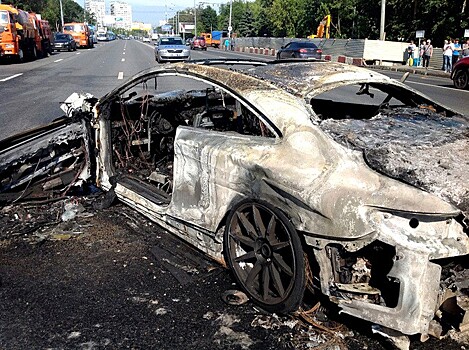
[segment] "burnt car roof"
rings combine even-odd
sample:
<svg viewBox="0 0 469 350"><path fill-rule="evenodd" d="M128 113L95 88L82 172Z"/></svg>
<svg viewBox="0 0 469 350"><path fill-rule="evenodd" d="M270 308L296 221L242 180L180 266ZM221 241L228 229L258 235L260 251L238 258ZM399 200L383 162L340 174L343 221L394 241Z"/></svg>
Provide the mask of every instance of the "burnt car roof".
<svg viewBox="0 0 469 350"><path fill-rule="evenodd" d="M138 79L145 81L153 75L160 73L177 73L202 76L206 79L223 84L231 90L240 92L258 90L282 90L302 98L309 98L335 87L352 83L380 82L393 85L403 85L403 84L384 75L367 69L346 64L321 61L314 62L301 60L277 61L250 60L232 59L226 60L216 59L214 60L199 60L177 63L162 67L158 66L142 71L114 90L103 97L102 101L115 94L125 90ZM236 69L237 65L242 66L253 66L252 68ZM408 89L414 91L411 87L404 86Z"/></svg>

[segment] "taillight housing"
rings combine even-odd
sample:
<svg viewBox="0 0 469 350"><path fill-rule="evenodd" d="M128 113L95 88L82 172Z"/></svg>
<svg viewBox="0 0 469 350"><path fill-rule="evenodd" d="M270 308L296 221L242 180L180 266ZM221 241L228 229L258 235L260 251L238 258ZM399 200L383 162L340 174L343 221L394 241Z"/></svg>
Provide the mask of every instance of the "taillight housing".
<svg viewBox="0 0 469 350"><path fill-rule="evenodd" d="M317 53L322 53L322 50L321 49L317 49Z"/></svg>
<svg viewBox="0 0 469 350"><path fill-rule="evenodd" d="M305 53L309 51L308 50L303 48L301 49L299 49L300 54L301 53Z"/></svg>

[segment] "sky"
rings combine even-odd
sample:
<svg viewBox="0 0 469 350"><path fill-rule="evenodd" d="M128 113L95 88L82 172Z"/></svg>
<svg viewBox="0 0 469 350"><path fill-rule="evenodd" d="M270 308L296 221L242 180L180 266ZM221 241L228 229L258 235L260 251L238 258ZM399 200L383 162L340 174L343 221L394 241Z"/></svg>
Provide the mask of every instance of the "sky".
<svg viewBox="0 0 469 350"><path fill-rule="evenodd" d="M132 6L132 12L133 21L148 23L151 23L157 25L160 20L164 20L166 18L170 18L175 15L176 11L184 10L189 7L194 8L194 0L120 0L129 4ZM218 11L218 7L215 3L228 3L229 0L203 0L204 4L209 3L215 4L211 7ZM83 7L84 5L84 0L73 0ZM106 10L109 11L109 5L112 0L105 0L106 4ZM195 0L197 4L203 1L200 0Z"/></svg>

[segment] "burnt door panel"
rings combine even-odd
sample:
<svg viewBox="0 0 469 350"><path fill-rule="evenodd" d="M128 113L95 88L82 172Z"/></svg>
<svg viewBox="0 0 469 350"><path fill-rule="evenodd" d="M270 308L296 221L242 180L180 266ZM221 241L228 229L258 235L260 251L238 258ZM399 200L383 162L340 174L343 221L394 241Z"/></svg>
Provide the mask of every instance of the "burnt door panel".
<svg viewBox="0 0 469 350"><path fill-rule="evenodd" d="M42 200L67 195L74 184L79 184L93 179L94 168L90 160L91 139L90 134L91 128L86 120L64 118L48 125L7 139L0 143L0 204L10 203L25 200Z"/></svg>

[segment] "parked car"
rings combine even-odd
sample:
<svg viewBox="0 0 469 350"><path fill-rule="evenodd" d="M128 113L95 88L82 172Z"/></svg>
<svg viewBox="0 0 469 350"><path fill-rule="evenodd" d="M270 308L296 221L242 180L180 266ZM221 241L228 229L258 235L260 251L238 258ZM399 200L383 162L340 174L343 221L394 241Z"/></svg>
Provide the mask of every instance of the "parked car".
<svg viewBox="0 0 469 350"><path fill-rule="evenodd" d="M68 116L42 128L0 142L0 203L7 204L30 200L46 203L72 192L83 193L87 188L108 190L106 202L111 203L115 197L231 269L238 284L254 303L271 312L289 313L303 306L316 304L315 295L321 293L342 312L384 327L388 334L404 335L441 336L445 329L467 330L469 258L469 185L467 178L469 167L469 119L434 101L407 85L371 70L343 64L326 62L263 62L247 61L237 70L242 61L217 60L158 66L141 72L100 99L88 94L72 94L62 107Z"/></svg>
<svg viewBox="0 0 469 350"><path fill-rule="evenodd" d="M451 78L453 81L454 86L459 89L465 89L469 87L469 57L467 57L460 59L454 66L451 74Z"/></svg>
<svg viewBox="0 0 469 350"><path fill-rule="evenodd" d="M305 42L301 41L297 42L294 41L289 43L281 48L277 53L277 59L296 58L318 59L322 59L322 50L317 47L313 42Z"/></svg>
<svg viewBox="0 0 469 350"><path fill-rule="evenodd" d="M198 49L203 50L207 50L206 42L204 37L196 37L191 40L190 45L191 49L194 50Z"/></svg>
<svg viewBox="0 0 469 350"><path fill-rule="evenodd" d="M142 41L145 42L151 42L151 38L149 37L143 37Z"/></svg>
<svg viewBox="0 0 469 350"><path fill-rule="evenodd" d="M159 63L167 61L185 61L190 59L190 48L186 46L180 37L161 37L155 45L155 60Z"/></svg>
<svg viewBox="0 0 469 350"><path fill-rule="evenodd" d="M56 51L66 50L71 51L76 51L77 49L77 44L72 35L71 34L57 33L54 36L54 44L53 49Z"/></svg>

